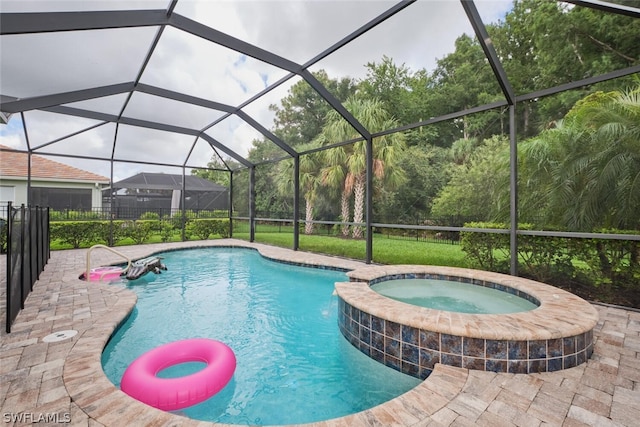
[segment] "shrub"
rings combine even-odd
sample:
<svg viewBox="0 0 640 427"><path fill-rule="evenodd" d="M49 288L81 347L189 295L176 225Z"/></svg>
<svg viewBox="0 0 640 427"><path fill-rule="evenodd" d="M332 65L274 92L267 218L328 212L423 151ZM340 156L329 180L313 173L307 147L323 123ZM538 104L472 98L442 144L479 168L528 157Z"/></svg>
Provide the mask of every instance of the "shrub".
<svg viewBox="0 0 640 427"><path fill-rule="evenodd" d="M544 236L519 235L517 250L518 260L521 271L524 275L543 282L548 281L553 278L574 276L575 270L572 261L574 254L568 249L574 239ZM510 250L510 236L506 234L471 232L461 232L461 247L472 266L491 271L504 272L509 272ZM477 222L465 224L465 227L476 228L483 228L506 229L506 224ZM519 224L518 230L532 230L536 228L531 224Z"/></svg>
<svg viewBox="0 0 640 427"><path fill-rule="evenodd" d="M212 235L218 234L224 238L229 237L230 233L229 228L229 220L203 219L191 219L187 224L185 231L188 239L194 236L201 240L206 240Z"/></svg>
<svg viewBox="0 0 640 427"><path fill-rule="evenodd" d="M168 215L164 215L162 218L162 222L165 223L170 223L174 229L181 229L182 227L182 217L178 215L172 216Z"/></svg>
<svg viewBox="0 0 640 427"><path fill-rule="evenodd" d="M104 216L101 212L89 211L63 210L63 211L50 210L50 221L69 221L92 220L108 219L108 214L105 213Z"/></svg>
<svg viewBox="0 0 640 427"><path fill-rule="evenodd" d="M66 220L66 216L65 212L50 209L49 214L50 221L62 221Z"/></svg>
<svg viewBox="0 0 640 427"><path fill-rule="evenodd" d="M74 248L79 248L83 245L91 245L96 239L100 229L102 228L102 223L94 221L74 221L72 222L56 222L50 224L50 231L51 239L56 239L65 244L69 244Z"/></svg>
<svg viewBox="0 0 640 427"><path fill-rule="evenodd" d="M228 238L230 235L230 223L228 219L226 220L220 220L216 221L216 225L214 231L215 234L219 234L222 238Z"/></svg>
<svg viewBox="0 0 640 427"><path fill-rule="evenodd" d="M0 219L0 253L6 253L7 251L7 240L8 224L6 220L2 219Z"/></svg>
<svg viewBox="0 0 640 427"><path fill-rule="evenodd" d="M100 241L106 245L114 245L123 239L127 237L125 230L125 221L121 220L114 220L112 229L110 221L102 221L98 223L99 225L96 229L96 239Z"/></svg>
<svg viewBox="0 0 640 427"><path fill-rule="evenodd" d="M581 269L594 285L600 287L603 293L610 293L620 288L628 288L640 286L640 241L634 240L575 239L571 247L572 255L577 259L583 262ZM598 232L613 234L638 234L638 230L623 230L603 229Z"/></svg>
<svg viewBox="0 0 640 427"><path fill-rule="evenodd" d="M160 219L160 215L159 214L155 212L148 211L143 213L139 216L140 221L141 220L158 220Z"/></svg>
<svg viewBox="0 0 640 427"><path fill-rule="evenodd" d="M160 232L161 226L160 215L155 212L146 211L140 215L139 220L148 223L152 231L156 232Z"/></svg>
<svg viewBox="0 0 640 427"><path fill-rule="evenodd" d="M204 240L208 239L210 235L214 233L214 224L212 220L204 219L191 219L187 224L186 229L190 236L196 236L199 240Z"/></svg>
<svg viewBox="0 0 640 427"><path fill-rule="evenodd" d="M617 292L630 291L632 295L640 285L640 240L595 239L537 236L519 234L518 239L518 259L522 274L539 281L563 285L580 283L599 288L596 297L610 301ZM468 261L472 266L492 271L507 272L509 256L509 235L481 233L465 231L461 233L461 247ZM467 223L465 227L482 228L506 228L504 224L486 223ZM611 234L638 234L638 231L603 229L595 232ZM519 230L530 230L534 228L531 224L519 224Z"/></svg>
<svg viewBox="0 0 640 427"><path fill-rule="evenodd" d="M194 211L190 210L185 210L185 217L188 219L197 219L198 217L198 213Z"/></svg>
<svg viewBox="0 0 640 427"><path fill-rule="evenodd" d="M202 210L197 212L197 217L200 218L224 218L228 216L228 211L224 210Z"/></svg>
<svg viewBox="0 0 640 427"><path fill-rule="evenodd" d="M460 242L461 248L465 253L471 267L478 268L485 270L499 272L508 272L510 255L508 234L489 233L471 232L466 231L460 233L461 238ZM505 229L507 228L505 224L497 223L471 222L463 226L470 228L482 228Z"/></svg>
<svg viewBox="0 0 640 427"><path fill-rule="evenodd" d="M172 239L172 238L175 233L176 229L171 221L163 221L160 228L160 238L162 242L167 242Z"/></svg>
<svg viewBox="0 0 640 427"><path fill-rule="evenodd" d="M555 277L573 277L575 273L575 269L572 262L572 254L568 249L573 239L568 238L544 236L518 235L518 259L522 266L523 273L539 281L545 282ZM520 224L518 228L522 230L532 230L536 228L531 224Z"/></svg>
<svg viewBox="0 0 640 427"><path fill-rule="evenodd" d="M153 231L152 226L154 221L136 220L138 221L126 221L124 229L124 235L130 238L137 244L142 244L149 239Z"/></svg>

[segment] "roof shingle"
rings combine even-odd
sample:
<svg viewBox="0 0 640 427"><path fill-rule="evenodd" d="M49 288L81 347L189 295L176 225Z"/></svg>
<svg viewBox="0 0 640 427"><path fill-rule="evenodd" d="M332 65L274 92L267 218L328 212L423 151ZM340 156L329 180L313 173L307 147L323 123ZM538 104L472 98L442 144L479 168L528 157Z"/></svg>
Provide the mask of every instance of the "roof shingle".
<svg viewBox="0 0 640 427"><path fill-rule="evenodd" d="M85 181L91 181L103 183L109 183L109 178L77 168L61 163L53 161L38 155L32 155L31 174L31 178L38 178ZM28 173L28 155L22 152L0 151L0 176L7 177L27 177ZM11 149L11 148L0 144L0 149Z"/></svg>

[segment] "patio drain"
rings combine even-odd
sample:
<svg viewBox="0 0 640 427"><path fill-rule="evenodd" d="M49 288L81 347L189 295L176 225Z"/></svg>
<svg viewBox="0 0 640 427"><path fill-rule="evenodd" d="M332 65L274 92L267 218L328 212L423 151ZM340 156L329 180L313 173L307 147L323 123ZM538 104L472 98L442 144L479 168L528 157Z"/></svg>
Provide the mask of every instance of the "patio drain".
<svg viewBox="0 0 640 427"><path fill-rule="evenodd" d="M75 330L64 330L62 331L56 332L46 336L43 338L43 342L49 343L62 341L71 338L79 332Z"/></svg>

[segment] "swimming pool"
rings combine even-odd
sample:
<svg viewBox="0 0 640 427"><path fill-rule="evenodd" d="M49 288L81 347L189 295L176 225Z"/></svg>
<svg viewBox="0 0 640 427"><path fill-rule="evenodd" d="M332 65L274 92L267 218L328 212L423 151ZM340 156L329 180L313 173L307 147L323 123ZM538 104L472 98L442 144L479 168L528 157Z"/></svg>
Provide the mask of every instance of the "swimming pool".
<svg viewBox="0 0 640 427"><path fill-rule="evenodd" d="M334 282L345 280L345 272L308 268L269 261L253 250L236 248L208 248L161 253L169 270L159 275L149 275L127 285L139 296L135 310L113 336L103 352L103 367L109 379L117 386L126 367L141 354L164 343L190 337L208 337L227 343L234 351L238 360L235 374L229 385L214 397L198 405L181 411L190 418L234 424L298 424L334 418L361 411L391 399L415 387L420 381L384 366L369 358L349 344L339 332L337 324L337 297L333 295Z"/></svg>

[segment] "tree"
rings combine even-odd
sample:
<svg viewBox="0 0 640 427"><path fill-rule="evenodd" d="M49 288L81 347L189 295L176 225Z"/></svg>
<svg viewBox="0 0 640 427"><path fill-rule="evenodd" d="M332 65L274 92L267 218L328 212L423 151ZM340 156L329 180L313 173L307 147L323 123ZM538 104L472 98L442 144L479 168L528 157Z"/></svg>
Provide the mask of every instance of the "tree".
<svg viewBox="0 0 640 427"><path fill-rule="evenodd" d="M597 92L579 101L569 113L556 126L523 143L520 150L523 161L521 182L526 186L524 192L533 195L523 201L522 210L529 211L533 209L546 213L545 219L554 226L576 231L593 231L599 228L635 229L640 225L640 88L626 92Z"/></svg>
<svg viewBox="0 0 640 427"><path fill-rule="evenodd" d="M603 225L624 229L637 229L640 225L640 86L634 90L626 92L613 92L602 100L591 105L580 106L576 114L576 125L589 128L593 131L592 140L594 144L593 167L598 173L595 179L595 198L604 218Z"/></svg>
<svg viewBox="0 0 640 427"><path fill-rule="evenodd" d="M487 26L491 41L517 96L640 63L640 27L634 18L573 4L543 0L515 0L513 8L503 20ZM475 37L464 34L456 40L455 50L437 61L436 69L431 73L423 69L414 71L386 56L379 61L366 63L367 76L357 83L351 78L332 79L322 70L314 74L316 78L343 103L358 91L358 99L376 99L394 121L377 129L413 123L502 99L503 95L481 47ZM412 196L403 197L390 189L387 181L383 189L377 177L374 196L384 198L384 206L376 207L376 215L387 215L395 202L413 216L418 208L428 212L434 189L439 190L454 170L481 187L476 192L460 186L456 195L449 186L441 192L436 211L445 212L445 196L450 199L449 207L457 212L473 205L454 205L465 196L480 203L481 216L508 218L508 179L501 183L500 199L491 209L487 209L487 198L477 197L487 191L481 179L477 181L471 175L484 173L483 168L492 164L491 154L478 147L494 135L504 135L507 128L505 109L496 109L405 131L402 138L407 146L422 148L412 153L416 157L396 161L397 170L403 169L412 179L403 186ZM543 139L529 145L520 142L520 204L532 209L520 209L521 219L550 221L563 226L571 222L561 216L560 200L555 201L546 193L554 180L558 189L562 190L560 165L579 165L585 142L582 131L566 122L553 138L565 138L568 149L563 152L560 143L548 146ZM269 107L275 112L274 133L295 148L314 140L323 145L360 137L304 80L294 84L279 105ZM321 174L325 186L317 190L314 211L335 218L334 206L340 205L343 222L349 220L352 207L358 219L363 215L364 179L358 172L364 169L364 142L331 149L323 155L328 164ZM519 140L538 135L542 129L554 128L579 99L594 91L618 89L632 81L634 77L625 77L554 95L517 103L516 128ZM260 210L291 209L290 201L277 202L277 168L258 167L256 205ZM286 154L268 140L255 141L249 157L256 163L282 158ZM452 149L457 168L435 167L432 146ZM544 158L535 156L549 156L547 168L557 168L557 178L537 172L536 160L544 164ZM342 123L342 132L327 138L325 127L329 119ZM614 145L600 146L601 160L613 153ZM431 170L422 170L414 159L423 158ZM593 183L591 178L575 172L573 178ZM637 0L617 0L619 4L634 5ZM487 176L491 185L497 185L496 177ZM486 165L477 157L487 155ZM462 178L452 177L451 185ZM591 166L596 164L596 158L590 158ZM585 214L592 211L584 205ZM416 182L425 182L421 189Z"/></svg>
<svg viewBox="0 0 640 427"><path fill-rule="evenodd" d="M504 22L488 26L488 31L511 84L517 94L524 94L631 66L640 63L640 29L635 18L565 3L545 0L516 0L512 9L505 17ZM594 91L619 88L631 79L619 79L613 81L519 104L522 113L517 126L519 133L524 137L535 136L538 132L564 116L576 101ZM620 4L637 5L637 0L619 0Z"/></svg>
<svg viewBox="0 0 640 427"><path fill-rule="evenodd" d="M367 72L366 78L359 82L359 89L362 97L373 99L378 99L386 110L392 113L399 123L404 124L417 121L411 114L409 98L411 91L413 76L411 70L404 64L399 66L394 63L392 58L385 56L384 55L380 63L370 62L366 64Z"/></svg>
<svg viewBox="0 0 640 427"><path fill-rule="evenodd" d="M404 172L406 179L395 189L383 187L374 207L375 222L406 224L415 224L418 219L422 220L430 213L433 200L450 178L449 173L451 169L449 161L450 156L448 150L443 148L428 145L426 146L411 146L399 153L398 163Z"/></svg>
<svg viewBox="0 0 640 427"><path fill-rule="evenodd" d="M504 98L498 85L484 53L479 43L468 35L464 34L455 41L455 51L438 60L437 66L432 75L434 87L433 102L438 106L435 112L437 116L463 110L495 101ZM454 125L450 135L447 139L448 144L460 138L466 139L490 136L501 132L499 111L490 111L472 115L468 115L449 123Z"/></svg>
<svg viewBox="0 0 640 427"><path fill-rule="evenodd" d="M494 136L481 144L466 163L452 166L451 179L433 201L432 214L436 217L460 216L471 219L482 221L488 221L496 219L506 208L508 212L509 156L509 145L507 137Z"/></svg>
<svg viewBox="0 0 640 427"><path fill-rule="evenodd" d="M363 223L366 185L366 141L359 141L352 144L338 147L325 151L324 161L327 165L322 171L322 183L341 190L341 214L343 222L349 222L350 214L349 204L352 193L354 197L354 211L353 222ZM373 172L379 183L385 182L392 185L401 182L403 178L402 170L397 165L398 153L405 148L404 136L401 132L375 138L373 142L373 155L374 159ZM345 102L345 106L362 125L371 132L397 127L397 121L391 117L378 100L353 97ZM341 142L361 137L353 127L336 112L332 110L327 116L326 124L319 139L324 145ZM362 226L353 226L352 237L362 238ZM349 227L344 224L342 232L345 237L349 234Z"/></svg>
<svg viewBox="0 0 640 427"><path fill-rule="evenodd" d="M309 143L316 138L322 129L326 115L332 108L306 81L302 80L292 86L289 90L287 96L280 101L280 106L270 105L269 109L275 113L273 133L294 148L299 145ZM340 101L344 101L356 91L356 83L352 78L330 79L325 70L319 70L312 75Z"/></svg>
<svg viewBox="0 0 640 427"><path fill-rule="evenodd" d="M318 188L320 184L320 179L321 157L318 151L300 156L299 175L299 183L305 202L305 234L309 235L313 234L314 226L312 222L314 219L314 211ZM292 194L294 190L294 159L288 159L280 162L279 173L277 183L278 189L281 195L288 195ZM318 148L317 141L297 147L302 152Z"/></svg>
<svg viewBox="0 0 640 427"><path fill-rule="evenodd" d="M277 189L278 171L277 164L268 160L285 157L286 153L269 140L253 140L253 146L246 158L253 163L264 163L255 167L255 181L254 185L256 210L259 214L269 215L273 213L281 215L291 211L291 198L282 198ZM250 171L231 161L227 163L233 171L233 188L232 198L234 211L243 216L249 216L249 196Z"/></svg>
<svg viewBox="0 0 640 427"><path fill-rule="evenodd" d="M207 164L207 169L193 169L191 172L192 175L217 183L227 188L230 186L230 174L228 171L228 167L238 166L237 162L228 159L224 160L215 153Z"/></svg>

